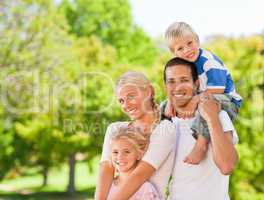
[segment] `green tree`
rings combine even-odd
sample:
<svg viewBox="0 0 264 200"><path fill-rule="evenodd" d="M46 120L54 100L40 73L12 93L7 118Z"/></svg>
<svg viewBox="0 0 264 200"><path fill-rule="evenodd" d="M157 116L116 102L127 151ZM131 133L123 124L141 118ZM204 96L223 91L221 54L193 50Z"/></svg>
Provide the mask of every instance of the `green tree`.
<svg viewBox="0 0 264 200"><path fill-rule="evenodd" d="M5 150L0 156L1 164L8 160L0 174L5 175L13 165L15 159L21 160L20 166L38 166L43 176L43 185L47 184L48 170L52 167L68 162L70 167L68 190L71 194L75 192L75 172L76 154L81 153L88 162L99 153L98 136L102 141L104 130L103 122L105 118L102 113L108 112L108 118L119 115L120 111L110 113L111 109L106 110L113 98L113 86L111 73L115 73L112 69L116 66L117 52L113 46L104 44L97 36L85 37L76 37L69 34L67 24L64 17L50 1L18 1L14 4L7 1L1 21L2 25L0 42L2 45L0 63L3 69L1 75L1 100L2 105L1 124L1 136L6 142L2 145ZM11 127L6 132L5 128L9 123ZM18 140L23 145L14 146ZM16 152L24 152L23 156ZM98 90L94 89L95 84Z"/></svg>
<svg viewBox="0 0 264 200"><path fill-rule="evenodd" d="M103 43L109 44L113 46L117 49L118 57L119 61L147 65L153 63L158 51L150 37L146 35L144 31L133 23L131 9L128 0L100 0L96 1L92 0L78 0L72 1L64 0L61 7L67 18L71 28L71 32L75 34L79 37L95 35L101 39Z"/></svg>

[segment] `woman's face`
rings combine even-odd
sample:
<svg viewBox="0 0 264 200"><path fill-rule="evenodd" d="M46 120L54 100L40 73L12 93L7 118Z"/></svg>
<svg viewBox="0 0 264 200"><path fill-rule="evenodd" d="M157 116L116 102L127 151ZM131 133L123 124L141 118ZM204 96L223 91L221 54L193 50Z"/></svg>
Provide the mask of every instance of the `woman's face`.
<svg viewBox="0 0 264 200"><path fill-rule="evenodd" d="M117 97L123 111L124 112L133 120L137 120L144 116L147 112L146 106L146 101L149 99L147 89L145 90L135 85L129 84L122 86L117 89Z"/></svg>

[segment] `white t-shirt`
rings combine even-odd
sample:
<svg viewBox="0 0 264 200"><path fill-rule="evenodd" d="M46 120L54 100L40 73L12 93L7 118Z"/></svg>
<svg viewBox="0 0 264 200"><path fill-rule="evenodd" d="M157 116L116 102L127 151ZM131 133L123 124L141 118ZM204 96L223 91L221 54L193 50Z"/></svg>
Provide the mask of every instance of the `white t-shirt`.
<svg viewBox="0 0 264 200"><path fill-rule="evenodd" d="M211 143L210 142L206 158L199 164L195 165L187 164L183 162L184 158L190 153L196 141L192 136L192 132L190 128L193 119L189 119L185 120L176 117L172 119L176 126L180 126L176 129L180 132L178 149L176 155L175 166L173 172L173 176L172 181L169 188L170 193L169 200L229 200L228 190L229 184L229 176L223 175L217 167L213 159ZM233 142L235 145L238 141L238 137L231 121L228 115L225 111L221 111L219 114L220 121L222 125L224 132L232 131L233 138Z"/></svg>
<svg viewBox="0 0 264 200"><path fill-rule="evenodd" d="M156 127L153 131L150 137L150 143L148 149L144 155L142 160L148 163L156 169L155 173L152 176L149 181L151 182L158 191L161 196L161 199L164 199L164 192L169 180L173 167L175 155L176 133L175 125L167 120L162 120ZM108 126L104 140L103 150L102 153L101 162L106 161L110 161L111 157L111 148L110 143L111 135L121 127L123 126L127 126L129 122L115 122Z"/></svg>

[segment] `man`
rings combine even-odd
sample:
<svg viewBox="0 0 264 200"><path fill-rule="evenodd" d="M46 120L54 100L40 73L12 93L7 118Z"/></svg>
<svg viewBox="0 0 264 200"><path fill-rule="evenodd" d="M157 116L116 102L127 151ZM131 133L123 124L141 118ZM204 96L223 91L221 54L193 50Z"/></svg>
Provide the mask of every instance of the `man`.
<svg viewBox="0 0 264 200"><path fill-rule="evenodd" d="M194 64L178 58L172 58L166 65L164 71L164 80L168 97L172 103L174 110L176 110L176 116L171 118L177 128L178 140L175 165L172 175L172 179L169 191L169 199L174 200L228 200L229 198L228 192L229 176L234 168L238 158L234 144L237 143L238 138L231 121L229 117L225 111L220 111L217 102L212 99L212 96L206 95L202 96L201 102L198 108L199 112L206 121L208 125L211 139L206 158L201 161L199 165L194 165L186 163L186 157L190 152L195 144L196 141L192 135L191 125L194 118L188 119L184 119L184 114L187 109L187 105L194 95L197 90L199 85L197 73Z"/></svg>

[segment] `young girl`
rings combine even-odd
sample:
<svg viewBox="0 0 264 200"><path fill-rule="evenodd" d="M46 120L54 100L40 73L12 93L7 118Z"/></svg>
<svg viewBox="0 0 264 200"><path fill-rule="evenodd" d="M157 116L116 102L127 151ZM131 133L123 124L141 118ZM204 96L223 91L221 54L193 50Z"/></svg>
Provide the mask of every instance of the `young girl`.
<svg viewBox="0 0 264 200"><path fill-rule="evenodd" d="M112 135L111 142L111 157L112 163L116 171L117 175L113 181L110 190L109 194L107 199L111 199L111 197L115 192L118 188L121 183L126 180L130 173L134 170L137 165L139 160L143 157L144 153L146 150L149 143L149 137L140 132L139 129L131 128L125 127L127 128L120 128L116 133ZM138 190L129 200L158 200L160 199L157 191L153 185L149 182L145 182Z"/></svg>

